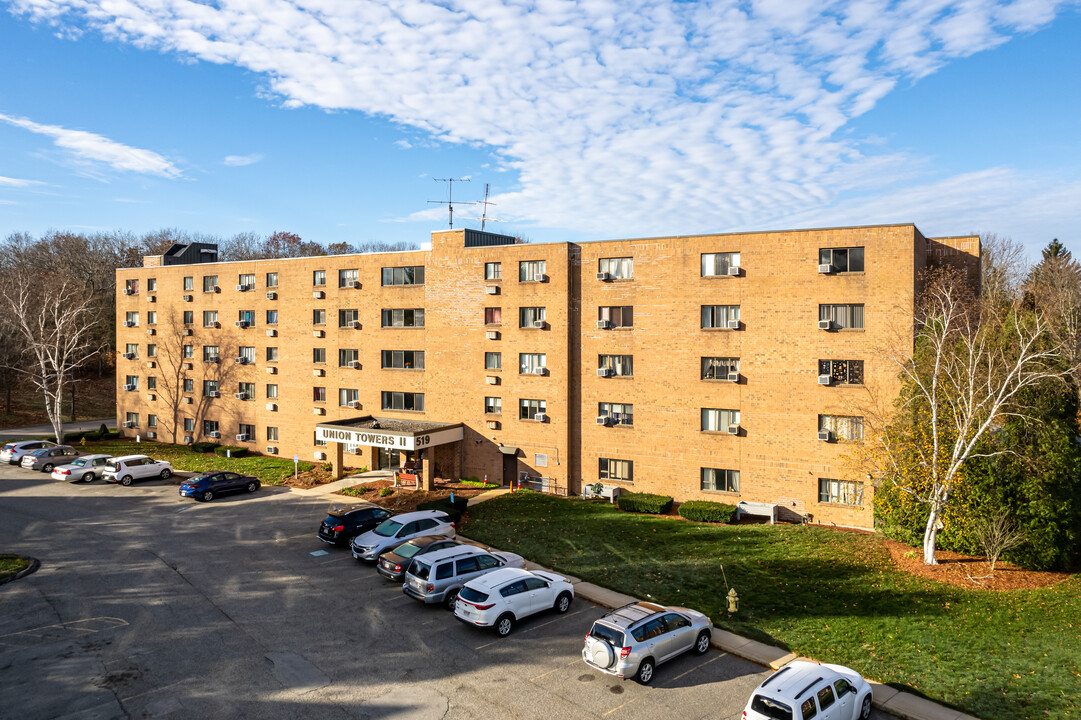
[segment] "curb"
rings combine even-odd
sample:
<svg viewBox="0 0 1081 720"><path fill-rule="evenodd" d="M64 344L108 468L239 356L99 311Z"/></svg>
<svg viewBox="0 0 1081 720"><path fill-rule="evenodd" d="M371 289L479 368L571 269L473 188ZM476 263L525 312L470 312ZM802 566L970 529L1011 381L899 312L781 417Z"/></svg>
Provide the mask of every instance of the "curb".
<svg viewBox="0 0 1081 720"><path fill-rule="evenodd" d="M30 562L28 567L11 576L0 580L0 585L2 585L25 577L35 572L39 569L41 564L38 559L31 557L26 557Z"/></svg>

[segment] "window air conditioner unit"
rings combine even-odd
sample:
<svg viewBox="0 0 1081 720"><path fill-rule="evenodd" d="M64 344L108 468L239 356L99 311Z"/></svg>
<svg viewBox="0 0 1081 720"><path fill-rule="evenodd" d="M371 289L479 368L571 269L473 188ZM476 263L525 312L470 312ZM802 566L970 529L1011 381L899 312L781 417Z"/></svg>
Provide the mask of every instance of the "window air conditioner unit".
<svg viewBox="0 0 1081 720"><path fill-rule="evenodd" d="M347 404L348 407L352 409L359 409L361 405L359 401L349 401Z"/></svg>
<svg viewBox="0 0 1081 720"><path fill-rule="evenodd" d="M275 329L270 329L266 330L266 336L269 337L276 337L277 335L277 330Z"/></svg>
<svg viewBox="0 0 1081 720"><path fill-rule="evenodd" d="M156 394L151 393L147 395L147 400L150 401L156 401Z"/></svg>
<svg viewBox="0 0 1081 720"><path fill-rule="evenodd" d="M156 335L156 329L152 328L148 328L146 332L148 336L149 335L152 336Z"/></svg>
<svg viewBox="0 0 1081 720"><path fill-rule="evenodd" d="M194 400L190 397L184 397L182 402L185 404L192 404Z"/></svg>
<svg viewBox="0 0 1081 720"><path fill-rule="evenodd" d="M499 421L490 420L488 422L487 420L487 425L488 429L499 429Z"/></svg>
<svg viewBox="0 0 1081 720"><path fill-rule="evenodd" d="M183 366L184 371L185 370L193 370L194 365L190 362L186 362Z"/></svg>
<svg viewBox="0 0 1081 720"><path fill-rule="evenodd" d="M727 323L727 328L732 330L736 330L740 329L740 320L729 320Z"/></svg>
<svg viewBox="0 0 1081 720"><path fill-rule="evenodd" d="M245 292L251 290L253 287L245 284L238 284L235 289L239 292Z"/></svg>
<svg viewBox="0 0 1081 720"><path fill-rule="evenodd" d="M277 293L275 292L267 292L266 295L266 299L269 300L276 300L277 298Z"/></svg>
<svg viewBox="0 0 1081 720"><path fill-rule="evenodd" d="M128 327L128 328L136 326L135 325L135 321L126 320L122 323L124 327Z"/></svg>
<svg viewBox="0 0 1081 720"><path fill-rule="evenodd" d="M539 282L545 283L549 281L549 276L546 274L541 274L537 276L536 281Z"/></svg>
<svg viewBox="0 0 1081 720"><path fill-rule="evenodd" d="M317 368L313 370L313 376L317 377L321 377L325 375L325 370L320 368Z"/></svg>
<svg viewBox="0 0 1081 720"><path fill-rule="evenodd" d="M152 296L148 295L146 298L147 302L152 302L150 303L156 302L156 296Z"/></svg>
<svg viewBox="0 0 1081 720"><path fill-rule="evenodd" d="M237 321L236 323L235 321L235 326L239 328L248 328L251 324L247 321Z"/></svg>
<svg viewBox="0 0 1081 720"><path fill-rule="evenodd" d="M267 403L265 407L266 411L272 411L272 412L277 410L277 405L274 403Z"/></svg>
<svg viewBox="0 0 1081 720"><path fill-rule="evenodd" d="M832 320L819 320L818 323L818 330L830 330L832 327Z"/></svg>
<svg viewBox="0 0 1081 720"><path fill-rule="evenodd" d="M738 382L740 377L739 372L729 372L726 376L727 382Z"/></svg>
<svg viewBox="0 0 1081 720"><path fill-rule="evenodd" d="M612 275L607 272L600 272L596 274L596 279L600 281L608 281L612 280Z"/></svg>
<svg viewBox="0 0 1081 720"><path fill-rule="evenodd" d="M597 323L597 329L611 329L612 323L608 320L598 320Z"/></svg>
<svg viewBox="0 0 1081 720"><path fill-rule="evenodd" d="M222 291L221 290L220 286L216 285L215 286L214 285L210 291L210 292L215 293L219 293Z"/></svg>
<svg viewBox="0 0 1081 720"><path fill-rule="evenodd" d="M248 396L246 392L239 392L234 394L234 397L239 400L247 400Z"/></svg>
<svg viewBox="0 0 1081 720"><path fill-rule="evenodd" d="M532 374L542 376L546 374L546 368L542 367L537 367L532 370Z"/></svg>
<svg viewBox="0 0 1081 720"><path fill-rule="evenodd" d="M538 329L544 329L546 322L542 320L537 320L532 323L532 327Z"/></svg>
<svg viewBox="0 0 1081 720"><path fill-rule="evenodd" d="M358 320L353 320L348 322L348 327L352 329L361 329L361 324Z"/></svg>
<svg viewBox="0 0 1081 720"><path fill-rule="evenodd" d="M313 415L324 415L325 413L325 408L315 407L317 408L313 408Z"/></svg>
<svg viewBox="0 0 1081 720"><path fill-rule="evenodd" d="M598 368L596 372L598 377L609 377L613 375L613 372L611 368Z"/></svg>
<svg viewBox="0 0 1081 720"><path fill-rule="evenodd" d="M220 438L221 436L220 432L218 431L211 431L207 433L206 433L208 437L213 438Z"/></svg>
<svg viewBox="0 0 1081 720"><path fill-rule="evenodd" d="M132 421L126 421L122 423L122 426L126 428L132 428L136 426L134 422ZM126 295L131 293L126 291Z"/></svg>
<svg viewBox="0 0 1081 720"><path fill-rule="evenodd" d="M543 413L538 413L533 416L533 420L537 422L545 422L548 420L548 416Z"/></svg>
<svg viewBox="0 0 1081 720"><path fill-rule="evenodd" d="M213 356L207 357L205 361L209 363L218 363L220 360L219 356Z"/></svg>
<svg viewBox="0 0 1081 720"><path fill-rule="evenodd" d="M487 294L491 295L495 295L499 294L499 286L491 285L487 285L485 290Z"/></svg>
<svg viewBox="0 0 1081 720"><path fill-rule="evenodd" d="M740 274L740 266L728 266L727 273L728 276L734 276L738 277Z"/></svg>
<svg viewBox="0 0 1081 720"><path fill-rule="evenodd" d="M734 435L738 435L740 430L740 425L729 425L727 429L728 434Z"/></svg>
<svg viewBox="0 0 1081 720"><path fill-rule="evenodd" d="M326 460L326 453L321 451L316 451L313 455L315 460Z"/></svg>
<svg viewBox="0 0 1081 720"><path fill-rule="evenodd" d="M189 294L190 295L184 295L183 297L183 301L186 302L193 302L194 296Z"/></svg>
<svg viewBox="0 0 1081 720"><path fill-rule="evenodd" d="M277 367L271 366L266 368L266 373L269 374L277 374Z"/></svg>
<svg viewBox="0 0 1081 720"><path fill-rule="evenodd" d="M242 442L246 442L249 441L249 435L245 434L237 434L235 437L236 441Z"/></svg>
<svg viewBox="0 0 1081 720"><path fill-rule="evenodd" d="M347 366L352 369L361 369L361 363L357 360L348 361Z"/></svg>
<svg viewBox="0 0 1081 720"><path fill-rule="evenodd" d="M833 272L833 267L829 264L818 264L818 274L829 274Z"/></svg>
<svg viewBox="0 0 1081 720"><path fill-rule="evenodd" d="M133 384L126 384L122 387L126 391L132 391L136 390L137 386Z"/></svg>
<svg viewBox="0 0 1081 720"><path fill-rule="evenodd" d="M488 375L486 379L487 384L492 385L497 385L499 380L498 376L492 376Z"/></svg>
<svg viewBox="0 0 1081 720"><path fill-rule="evenodd" d="M236 364L246 364L248 363L248 359L243 356L239 356L241 357L236 357L234 361L235 361Z"/></svg>
<svg viewBox="0 0 1081 720"><path fill-rule="evenodd" d="M499 340L499 331L490 330L486 332L486 338L490 340Z"/></svg>
<svg viewBox="0 0 1081 720"><path fill-rule="evenodd" d="M184 328L182 332L183 337L184 336L190 336L194 333L192 328Z"/></svg>
<svg viewBox="0 0 1081 720"><path fill-rule="evenodd" d="M220 392L215 390L211 390L207 392L207 397L213 398L217 398L220 397Z"/></svg>
<svg viewBox="0 0 1081 720"><path fill-rule="evenodd" d="M130 288L126 288L123 290L123 294L127 295L131 295L136 294L134 290Z"/></svg>
<svg viewBox="0 0 1081 720"><path fill-rule="evenodd" d="M820 430L818 433L818 438L820 441L829 442L832 440L832 432L828 430Z"/></svg>
<svg viewBox="0 0 1081 720"><path fill-rule="evenodd" d="M124 359L135 359L136 355L135 353L123 353L123 355L122 355Z"/></svg>
<svg viewBox="0 0 1081 720"><path fill-rule="evenodd" d="M147 362L147 367L150 368L155 368L156 366L156 362L152 360L151 360Z"/></svg>
<svg viewBox="0 0 1081 720"><path fill-rule="evenodd" d="M266 446L265 451L268 454L277 454L278 452L278 448L273 446Z"/></svg>
<svg viewBox="0 0 1081 720"><path fill-rule="evenodd" d="M323 330L314 330L313 333L313 337L317 338L321 338L324 337L325 333Z"/></svg>
<svg viewBox="0 0 1081 720"><path fill-rule="evenodd" d="M313 294L313 298L316 299L321 299L325 298L325 292L323 291L314 291Z"/></svg>
<svg viewBox="0 0 1081 720"><path fill-rule="evenodd" d="M832 381L832 376L827 374L823 375L818 375L818 384L821 385L827 385L825 386L831 385Z"/></svg>
<svg viewBox="0 0 1081 720"><path fill-rule="evenodd" d="M355 289L362 289L362 284L359 280L355 280L347 283L347 287Z"/></svg>
<svg viewBox="0 0 1081 720"><path fill-rule="evenodd" d="M210 324L210 327L217 329L221 329L221 324L219 321L215 321Z"/></svg>
<svg viewBox="0 0 1081 720"><path fill-rule="evenodd" d="M193 441L193 437L191 436L184 436L183 441L185 443L192 443Z"/></svg>
<svg viewBox="0 0 1081 720"><path fill-rule="evenodd" d="M146 435L148 439L156 439L156 432L152 431L148 431Z"/></svg>
<svg viewBox="0 0 1081 720"><path fill-rule="evenodd" d="M607 416L598 416L596 419L596 424L599 425L605 426L609 425L611 421L611 417Z"/></svg>

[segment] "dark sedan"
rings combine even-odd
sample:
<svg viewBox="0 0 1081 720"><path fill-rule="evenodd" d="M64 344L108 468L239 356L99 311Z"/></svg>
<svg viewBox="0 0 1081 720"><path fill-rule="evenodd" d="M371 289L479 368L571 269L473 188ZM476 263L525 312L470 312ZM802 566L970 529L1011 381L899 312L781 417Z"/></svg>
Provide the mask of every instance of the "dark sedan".
<svg viewBox="0 0 1081 720"><path fill-rule="evenodd" d="M68 445L60 445L33 450L22 457L19 465L24 468L49 473L57 466L66 465L82 454Z"/></svg>
<svg viewBox="0 0 1081 720"><path fill-rule="evenodd" d="M393 514L375 503L362 503L332 508L319 527L317 535L319 539L326 543L340 546L349 547L354 537L373 529Z"/></svg>
<svg viewBox="0 0 1081 720"><path fill-rule="evenodd" d="M216 496L227 493L245 491L252 494L259 489L260 483L257 477L225 471L211 471L182 482L178 493L183 497L191 497L209 502Z"/></svg>
<svg viewBox="0 0 1081 720"><path fill-rule="evenodd" d="M402 583L405 574L412 562L413 558L435 551L461 544L453 539L440 535L432 535L414 538L381 555L376 564L377 572L386 579Z"/></svg>

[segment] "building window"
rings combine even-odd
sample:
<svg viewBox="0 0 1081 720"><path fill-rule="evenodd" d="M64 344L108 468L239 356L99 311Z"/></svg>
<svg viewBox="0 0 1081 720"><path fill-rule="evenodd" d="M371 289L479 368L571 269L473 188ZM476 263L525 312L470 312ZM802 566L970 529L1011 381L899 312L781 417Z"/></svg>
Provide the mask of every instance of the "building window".
<svg viewBox="0 0 1081 720"><path fill-rule="evenodd" d="M819 252L819 265L830 265L833 272L841 273L850 272L864 272L864 247L850 247L848 248L822 248Z"/></svg>
<svg viewBox="0 0 1081 720"><path fill-rule="evenodd" d="M157 358L157 348L156 344L147 344L147 358Z"/></svg>
<svg viewBox="0 0 1081 720"><path fill-rule="evenodd" d="M255 425L240 423L238 426L238 435L247 436L248 441L253 441L255 437Z"/></svg>
<svg viewBox="0 0 1081 720"><path fill-rule="evenodd" d="M193 276L187 276L183 278L183 291L192 291L194 286L194 280Z"/></svg>
<svg viewBox="0 0 1081 720"><path fill-rule="evenodd" d="M863 417L853 416L819 415L819 431L830 431L834 439L841 442L858 442L863 440Z"/></svg>
<svg viewBox="0 0 1081 720"><path fill-rule="evenodd" d="M156 382L157 378L154 376L148 376L147 381L147 390L156 390Z"/></svg>
<svg viewBox="0 0 1081 720"><path fill-rule="evenodd" d="M208 420L203 420L203 433L205 436L209 436L213 433L219 433L219 425L218 421Z"/></svg>
<svg viewBox="0 0 1081 720"><path fill-rule="evenodd" d="M338 288L352 287L359 279L359 269L343 269L338 271Z"/></svg>
<svg viewBox="0 0 1081 720"><path fill-rule="evenodd" d="M598 368L608 370L611 375L618 377L633 377L633 356L629 355L599 355L598 362Z"/></svg>
<svg viewBox="0 0 1081 720"><path fill-rule="evenodd" d="M501 325L501 308L497 307L486 307L484 313L485 325Z"/></svg>
<svg viewBox="0 0 1081 720"><path fill-rule="evenodd" d="M203 311L203 327L215 327L218 322L218 315L217 311Z"/></svg>
<svg viewBox="0 0 1081 720"><path fill-rule="evenodd" d="M278 310L266 310L266 325L276 325L278 322Z"/></svg>
<svg viewBox="0 0 1081 720"><path fill-rule="evenodd" d="M523 261L519 263L519 282L541 282L545 280L546 266L546 262L542 260L540 261Z"/></svg>
<svg viewBox="0 0 1081 720"><path fill-rule="evenodd" d="M314 446L319 447L324 447L327 445L327 441L323 440L318 437L318 432L313 433L314 438L313 442Z"/></svg>
<svg viewBox="0 0 1081 720"><path fill-rule="evenodd" d="M501 414L502 402L501 397L495 397L487 396L485 399L484 412L487 414Z"/></svg>
<svg viewBox="0 0 1081 720"><path fill-rule="evenodd" d="M339 367L349 367L351 362L358 362L359 358L359 350L357 349L339 348Z"/></svg>
<svg viewBox="0 0 1081 720"><path fill-rule="evenodd" d="M126 313L125 317L129 327L139 327L139 315L138 311L131 311Z"/></svg>
<svg viewBox="0 0 1081 720"><path fill-rule="evenodd" d="M266 384L266 397L269 399L274 399L278 398L278 384Z"/></svg>
<svg viewBox="0 0 1081 720"><path fill-rule="evenodd" d="M489 262L485 264L485 280L501 280L501 262Z"/></svg>
<svg viewBox="0 0 1081 720"><path fill-rule="evenodd" d="M715 491L736 493L739 492L739 486L740 472L737 470L730 470L714 468L707 468L703 467L701 470L701 490L706 491Z"/></svg>
<svg viewBox="0 0 1081 720"><path fill-rule="evenodd" d="M254 363L256 358L254 346L240 346L238 349L238 357L242 357L248 364Z"/></svg>
<svg viewBox="0 0 1081 720"><path fill-rule="evenodd" d="M320 364L326 363L326 348L313 348L313 363Z"/></svg>
<svg viewBox="0 0 1081 720"><path fill-rule="evenodd" d="M829 376L833 384L863 385L863 360L819 360L817 373L821 376Z"/></svg>
<svg viewBox="0 0 1081 720"><path fill-rule="evenodd" d="M731 323L738 323L740 320L740 306L736 305L705 305L701 307L701 326L703 329L722 328L728 328Z"/></svg>
<svg viewBox="0 0 1081 720"><path fill-rule="evenodd" d="M501 352L485 352L485 369L490 370L501 370Z"/></svg>
<svg viewBox="0 0 1081 720"><path fill-rule="evenodd" d="M528 420L533 420L537 414L546 414L546 401L535 399L520 399L520 406L519 419Z"/></svg>
<svg viewBox="0 0 1081 720"><path fill-rule="evenodd" d="M612 328L627 327L633 327L633 306L602 306L598 308L598 321L607 321Z"/></svg>
<svg viewBox="0 0 1081 720"><path fill-rule="evenodd" d="M125 416L126 422L129 423L129 427L139 427L139 413L127 412Z"/></svg>
<svg viewBox="0 0 1081 720"><path fill-rule="evenodd" d="M863 483L859 481L848 481L824 478L818 478L819 490L819 502L857 506L862 505L863 495Z"/></svg>
<svg viewBox="0 0 1081 720"><path fill-rule="evenodd" d="M125 288L126 294L134 294L138 293L138 289L139 283L138 279L129 279L125 281Z"/></svg>
<svg viewBox="0 0 1081 720"><path fill-rule="evenodd" d="M608 481L633 483L633 461L608 458L599 458L599 479Z"/></svg>
<svg viewBox="0 0 1081 720"><path fill-rule="evenodd" d="M194 345L183 345L183 359L192 359L194 356Z"/></svg>
<svg viewBox="0 0 1081 720"><path fill-rule="evenodd" d="M137 391L139 388L139 383L140 379L139 376L131 375L127 375L125 381L126 389Z"/></svg>
<svg viewBox="0 0 1081 720"><path fill-rule="evenodd" d="M321 403L326 401L326 387L313 387L313 401Z"/></svg>
<svg viewBox="0 0 1081 720"><path fill-rule="evenodd" d="M213 293L218 291L218 278L215 274L214 276L205 276L202 278L203 284L203 292Z"/></svg>
<svg viewBox="0 0 1081 720"><path fill-rule="evenodd" d="M313 286L321 287L326 285L326 274L325 270L318 270L313 272Z"/></svg>
<svg viewBox="0 0 1081 720"><path fill-rule="evenodd" d="M519 370L520 374L534 374L538 370L543 372L537 374L544 374L543 370L546 366L546 354L540 353L521 353L519 356Z"/></svg>
<svg viewBox="0 0 1081 720"><path fill-rule="evenodd" d="M314 309L313 312L313 320L312 318L313 325L326 325L326 309Z"/></svg>
<svg viewBox="0 0 1081 720"><path fill-rule="evenodd" d="M183 324L189 326L194 324L194 311L187 310L183 312Z"/></svg>
<svg viewBox="0 0 1081 720"><path fill-rule="evenodd" d="M598 406L598 417L608 417L615 424L627 426L633 425L633 404L601 402Z"/></svg>
<svg viewBox="0 0 1081 720"><path fill-rule="evenodd" d="M531 328L544 325L546 318L546 308L542 307L521 307L519 310L520 328Z"/></svg>
<svg viewBox="0 0 1081 720"><path fill-rule="evenodd" d="M820 304L819 321L831 321L834 327L842 329L864 329L864 304Z"/></svg>
<svg viewBox="0 0 1081 720"><path fill-rule="evenodd" d="M183 381L183 392L188 393L194 392L194 380L190 378L184 378Z"/></svg>
<svg viewBox="0 0 1081 720"><path fill-rule="evenodd" d="M266 347L266 360L269 362L274 362L278 361L279 357L278 352L278 347Z"/></svg>
<svg viewBox="0 0 1081 720"><path fill-rule="evenodd" d="M633 279L633 258L627 257L622 258L601 258L599 261L599 273L608 273L612 279Z"/></svg>
<svg viewBox="0 0 1081 720"><path fill-rule="evenodd" d="M139 345L136 343L126 343L125 348L125 354L133 356L133 359L137 359L139 356Z"/></svg>
<svg viewBox="0 0 1081 720"><path fill-rule="evenodd" d="M270 442L277 442L279 438L279 432L277 427L268 426L266 429L266 440Z"/></svg>
<svg viewBox="0 0 1081 720"><path fill-rule="evenodd" d="M424 308L416 308L412 309L382 309L382 327L424 327Z"/></svg>
<svg viewBox="0 0 1081 720"><path fill-rule="evenodd" d="M219 346L207 346L203 346L202 350L204 362L217 362L219 357Z"/></svg>
<svg viewBox="0 0 1081 720"><path fill-rule="evenodd" d="M240 382L238 385L238 393L243 395L245 399L253 399L255 396L256 388L254 383L246 382Z"/></svg>
<svg viewBox="0 0 1081 720"><path fill-rule="evenodd" d="M255 288L255 275L251 273L238 274L238 285L239 285L250 290Z"/></svg>
<svg viewBox="0 0 1081 720"><path fill-rule="evenodd" d="M157 287L156 278L148 278L147 281L147 292L157 292Z"/></svg>
<svg viewBox="0 0 1081 720"><path fill-rule="evenodd" d="M149 414L147 419L147 423L148 427L152 428L156 428L158 424L158 420L157 415L153 414Z"/></svg>
<svg viewBox="0 0 1081 720"><path fill-rule="evenodd" d="M382 267L381 282L383 286L397 286L420 285L424 285L424 266L407 266L403 267Z"/></svg>
<svg viewBox="0 0 1081 720"><path fill-rule="evenodd" d="M400 392L394 392L382 391L382 410L396 410L424 412L424 393Z"/></svg>
<svg viewBox="0 0 1081 720"><path fill-rule="evenodd" d="M356 309L339 309L339 327L342 328L350 327L350 323L357 322L359 321L359 311Z"/></svg>
<svg viewBox="0 0 1081 720"><path fill-rule="evenodd" d="M254 325L254 319L255 315L254 311L250 310L239 310L238 313L238 321L245 323L250 327Z"/></svg>
<svg viewBox="0 0 1081 720"><path fill-rule="evenodd" d="M203 395L207 397L216 397L219 392L219 385L217 381L211 380L203 380Z"/></svg>
<svg viewBox="0 0 1081 720"><path fill-rule="evenodd" d="M706 380L728 380L728 375L733 374L738 375L740 365L739 358L735 357L701 357L701 379Z"/></svg>
<svg viewBox="0 0 1081 720"><path fill-rule="evenodd" d="M183 422L183 427L185 432L193 432L195 428L195 419L186 417Z"/></svg>
<svg viewBox="0 0 1081 720"><path fill-rule="evenodd" d="M701 256L701 276L706 277L723 276L728 275L730 268L738 268L740 265L740 253L736 252L725 252L721 253L703 253Z"/></svg>
<svg viewBox="0 0 1081 720"><path fill-rule="evenodd" d="M157 324L157 311L147 311L147 325L153 325Z"/></svg>
<svg viewBox="0 0 1081 720"><path fill-rule="evenodd" d="M359 390L355 389L341 388L339 391L339 405L342 407L348 407L352 403L359 403Z"/></svg>
<svg viewBox="0 0 1081 720"><path fill-rule="evenodd" d="M702 408L701 413L701 430L705 432L728 432L730 427L740 425L740 411L731 409Z"/></svg>
<svg viewBox="0 0 1081 720"><path fill-rule="evenodd" d="M392 350L382 350L381 355L382 369L411 369L424 370L424 351Z"/></svg>
<svg viewBox="0 0 1081 720"><path fill-rule="evenodd" d="M269 288L273 288L278 286L278 272L267 272L266 275L266 286Z"/></svg>

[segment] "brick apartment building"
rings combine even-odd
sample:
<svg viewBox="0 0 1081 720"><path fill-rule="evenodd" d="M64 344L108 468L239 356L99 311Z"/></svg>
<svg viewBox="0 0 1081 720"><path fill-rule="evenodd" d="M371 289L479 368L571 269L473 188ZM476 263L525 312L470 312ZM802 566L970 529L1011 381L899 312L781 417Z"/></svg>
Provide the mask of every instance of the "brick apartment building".
<svg viewBox="0 0 1081 720"><path fill-rule="evenodd" d="M414 460L425 478L475 475L506 483L527 476L556 491L579 493L583 485L600 482L688 499L772 503L822 523L872 528L871 484L850 459L865 431L864 408L891 400L900 388L896 371L878 353L888 342L911 341L913 306L922 270L935 263L954 262L979 279L979 237L926 238L911 224L550 244L518 244L510 237L462 229L433 233L430 247L407 252L216 263L216 248L193 243L144 260L143 268L117 270L118 418L126 433L176 443L213 439L259 452L354 467L393 467Z"/></svg>

